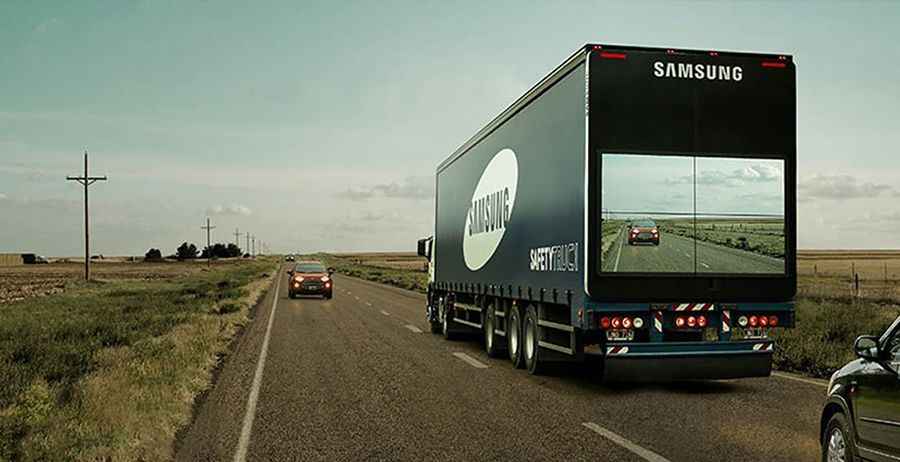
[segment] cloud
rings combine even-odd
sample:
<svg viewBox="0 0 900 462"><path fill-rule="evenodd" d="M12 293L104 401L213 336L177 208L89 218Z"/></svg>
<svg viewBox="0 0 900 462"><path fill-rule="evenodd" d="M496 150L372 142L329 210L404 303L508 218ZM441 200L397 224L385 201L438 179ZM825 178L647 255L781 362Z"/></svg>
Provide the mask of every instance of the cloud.
<svg viewBox="0 0 900 462"><path fill-rule="evenodd" d="M684 184L693 184L696 178L696 183L701 185L716 186L728 186L739 185L749 183L765 183L779 181L782 176L781 168L771 165L758 164L754 165L749 165L728 172L719 170L701 170L696 176L692 175L688 175L666 179L666 183L671 185Z"/></svg>
<svg viewBox="0 0 900 462"><path fill-rule="evenodd" d="M886 193L896 197L900 197L895 189L888 185L861 181L851 175L815 175L798 183L798 195L805 201L816 199L830 199L834 200L866 198L874 198Z"/></svg>
<svg viewBox="0 0 900 462"><path fill-rule="evenodd" d="M247 206L236 204L229 205L214 205L206 209L207 215L232 216L248 216L252 214L252 210Z"/></svg>
<svg viewBox="0 0 900 462"><path fill-rule="evenodd" d="M375 192L371 191L352 189L348 189L338 193L335 195L339 198L354 201L364 201L369 199L375 196Z"/></svg>
<svg viewBox="0 0 900 462"><path fill-rule="evenodd" d="M40 34L45 33L50 30L63 23L61 19L53 17L39 23L34 26L33 31Z"/></svg>
<svg viewBox="0 0 900 462"><path fill-rule="evenodd" d="M8 196L4 193L0 193L0 201L2 201L8 199Z"/></svg>
<svg viewBox="0 0 900 462"><path fill-rule="evenodd" d="M377 197L381 197L397 199L424 200L428 200L434 197L433 177L417 176L412 176L406 178L401 181L375 185L369 188L362 188L350 189L337 193L336 196L340 198L355 201L365 201Z"/></svg>

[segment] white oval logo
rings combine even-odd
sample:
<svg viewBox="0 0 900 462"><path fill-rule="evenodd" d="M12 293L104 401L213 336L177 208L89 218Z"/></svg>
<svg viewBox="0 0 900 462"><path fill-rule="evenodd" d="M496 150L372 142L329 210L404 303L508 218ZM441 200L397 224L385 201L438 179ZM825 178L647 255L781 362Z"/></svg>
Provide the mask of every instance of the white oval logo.
<svg viewBox="0 0 900 462"><path fill-rule="evenodd" d="M518 165L516 156L513 150L507 148L498 152L486 167L474 191L466 218L463 241L463 254L466 266L474 272L484 266L491 258L501 242L512 214L516 196L518 176Z"/></svg>

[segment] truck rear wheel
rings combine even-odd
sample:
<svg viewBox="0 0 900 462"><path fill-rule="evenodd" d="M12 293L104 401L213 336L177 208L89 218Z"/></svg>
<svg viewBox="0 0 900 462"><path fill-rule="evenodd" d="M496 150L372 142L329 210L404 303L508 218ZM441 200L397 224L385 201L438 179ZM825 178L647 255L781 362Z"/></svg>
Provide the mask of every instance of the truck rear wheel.
<svg viewBox="0 0 900 462"><path fill-rule="evenodd" d="M491 301L485 311L483 326L484 339L485 349L489 357L499 357L503 352L505 344L505 339L501 339L495 332L496 321L495 312L498 301Z"/></svg>
<svg viewBox="0 0 900 462"><path fill-rule="evenodd" d="M520 318L519 308L515 306L511 306L507 313L507 343L510 360L515 368L523 368L525 364L522 352L521 330L522 324Z"/></svg>
<svg viewBox="0 0 900 462"><path fill-rule="evenodd" d="M451 340L455 339L456 335L451 317L450 303L448 303L446 299L442 299L440 304L441 322L441 331L445 340Z"/></svg>
<svg viewBox="0 0 900 462"><path fill-rule="evenodd" d="M529 373L533 375L540 375L546 368L546 362L542 357L539 342L539 331L537 311L533 305L527 309L522 328L522 347L525 365Z"/></svg>

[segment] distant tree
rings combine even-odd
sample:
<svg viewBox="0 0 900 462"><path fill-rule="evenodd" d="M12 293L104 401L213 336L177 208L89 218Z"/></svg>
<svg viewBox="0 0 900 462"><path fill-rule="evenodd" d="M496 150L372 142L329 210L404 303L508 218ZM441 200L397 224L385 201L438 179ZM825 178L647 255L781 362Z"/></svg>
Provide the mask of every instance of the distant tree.
<svg viewBox="0 0 900 462"><path fill-rule="evenodd" d="M231 243L229 243L226 250L227 256L228 257L232 258L236 257L240 257L242 253L240 248L236 245Z"/></svg>
<svg viewBox="0 0 900 462"><path fill-rule="evenodd" d="M176 250L177 259L181 260L190 259L195 259L198 255L198 251L196 245L185 242Z"/></svg>
<svg viewBox="0 0 900 462"><path fill-rule="evenodd" d="M145 260L153 261L156 260L161 260L162 258L162 254L160 250L156 248L152 248L148 250L148 251L145 255Z"/></svg>

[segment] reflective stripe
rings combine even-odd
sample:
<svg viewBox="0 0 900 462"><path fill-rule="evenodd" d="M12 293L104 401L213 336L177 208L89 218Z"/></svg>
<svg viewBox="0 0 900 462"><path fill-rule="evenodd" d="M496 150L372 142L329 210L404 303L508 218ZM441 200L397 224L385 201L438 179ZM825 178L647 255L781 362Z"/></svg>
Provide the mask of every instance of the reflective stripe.
<svg viewBox="0 0 900 462"><path fill-rule="evenodd" d="M725 332L730 332L731 328L730 324L731 324L730 312L729 310L726 310L722 311L722 331Z"/></svg>

